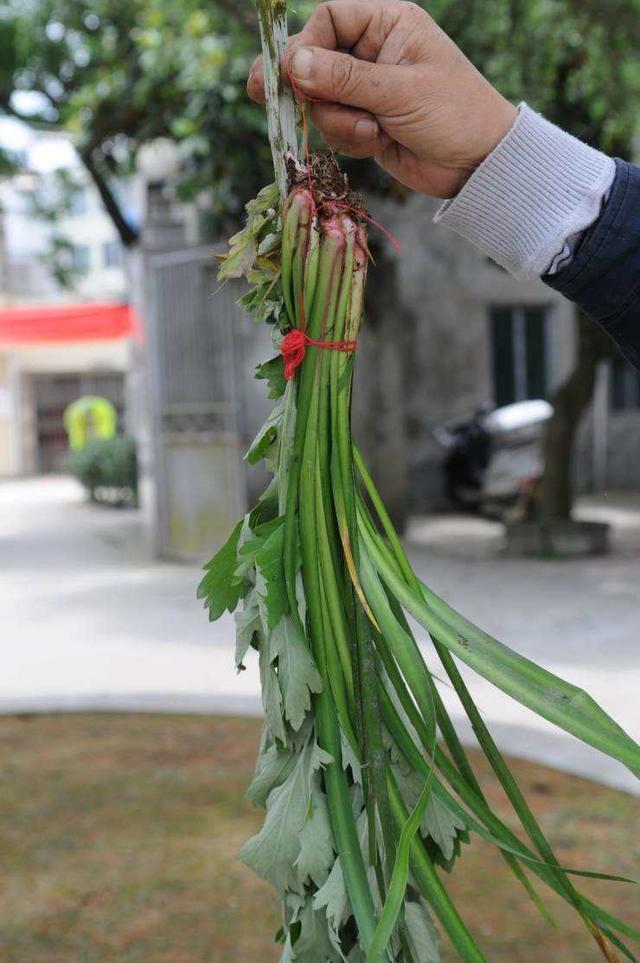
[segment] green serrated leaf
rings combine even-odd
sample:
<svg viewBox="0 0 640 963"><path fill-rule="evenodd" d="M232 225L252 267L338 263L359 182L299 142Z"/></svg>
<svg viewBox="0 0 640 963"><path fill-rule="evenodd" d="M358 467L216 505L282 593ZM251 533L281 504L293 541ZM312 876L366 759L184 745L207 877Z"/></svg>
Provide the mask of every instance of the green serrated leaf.
<svg viewBox="0 0 640 963"><path fill-rule="evenodd" d="M333 838L326 795L320 789L316 777L311 797L308 817L300 834L300 853L296 864L301 885L309 878L320 888L326 882L335 859Z"/></svg>
<svg viewBox="0 0 640 963"><path fill-rule="evenodd" d="M247 274L254 262L257 254L256 240L252 230L246 228L229 238L229 249L222 260L218 272L218 280L237 279ZM260 226L254 224L254 228Z"/></svg>
<svg viewBox="0 0 640 963"><path fill-rule="evenodd" d="M358 785L362 786L362 769L359 761L356 756L352 747L348 741L341 732L342 765L346 772L350 768L353 782Z"/></svg>
<svg viewBox="0 0 640 963"><path fill-rule="evenodd" d="M292 959L305 963L341 963L342 957L330 938L325 914L314 911L312 899L309 895L298 914L296 922L300 922L300 930L294 943Z"/></svg>
<svg viewBox="0 0 640 963"><path fill-rule="evenodd" d="M255 506L249 514L250 527L255 530L260 525L266 522L275 520L278 513L278 488L276 479L271 479L269 484L257 501Z"/></svg>
<svg viewBox="0 0 640 963"><path fill-rule="evenodd" d="M243 610L235 612L236 634L235 661L236 667L240 670L244 668L243 660L256 635L261 632L262 626L256 590L252 589L245 598Z"/></svg>
<svg viewBox="0 0 640 963"><path fill-rule="evenodd" d="M263 231L269 232L269 226L273 221L276 207L278 203L278 194L276 185L270 185L259 192L257 197L246 205L247 219L246 226L229 240L229 251L222 257L217 279L222 280L232 278L238 278L248 274L256 259Z"/></svg>
<svg viewBox="0 0 640 963"><path fill-rule="evenodd" d="M282 744L286 744L287 738L283 712L283 704L282 695L274 662L275 657L271 651L269 637L265 637L260 648L259 661L262 700L265 713L266 724L273 738L279 740Z"/></svg>
<svg viewBox="0 0 640 963"><path fill-rule="evenodd" d="M204 605L209 611L209 621L216 621L226 610L233 612L245 590L241 579L236 577L238 543L244 521L239 521L228 540L215 556L204 566L205 574L198 587L197 597L204 600Z"/></svg>
<svg viewBox="0 0 640 963"><path fill-rule="evenodd" d="M280 354L257 366L256 371L256 378L259 380L266 380L269 388L268 399L278 399L284 394L287 382L284 376L284 361Z"/></svg>
<svg viewBox="0 0 640 963"><path fill-rule="evenodd" d="M270 792L284 782L293 768L296 758L294 754L275 745L272 745L260 755L254 777L246 793L246 797L257 806L265 807Z"/></svg>
<svg viewBox="0 0 640 963"><path fill-rule="evenodd" d="M265 632L269 632L275 628L288 610L288 600L284 577L283 555L284 533L283 519L278 519L279 523L257 551L255 555L256 575L256 585L259 608ZM274 657L279 653L274 649L277 639L272 644Z"/></svg>
<svg viewBox="0 0 640 963"><path fill-rule="evenodd" d="M330 929L337 940L339 929L351 914L340 860L337 856L324 884L315 894L313 898L313 905L316 910L324 909Z"/></svg>
<svg viewBox="0 0 640 963"><path fill-rule="evenodd" d="M282 425L285 407L283 398L281 398L257 434L245 456L245 460L250 464L256 464L263 459L267 460L273 454Z"/></svg>
<svg viewBox="0 0 640 963"><path fill-rule="evenodd" d="M457 814L453 813L438 797L433 794L429 798L421 826L421 833L430 836L440 849L445 860L450 861L454 856L456 840L460 832L466 832L466 825Z"/></svg>
<svg viewBox="0 0 640 963"><path fill-rule="evenodd" d="M404 909L404 924L411 951L414 959L420 963L439 963L440 957L438 947L439 933L425 905L421 902L406 901Z"/></svg>
<svg viewBox="0 0 640 963"><path fill-rule="evenodd" d="M315 739L311 739L299 755L293 769L284 782L270 793L267 802L267 815L262 829L243 846L239 854L239 859L270 883L282 898L286 891L299 892L299 874L295 864L299 856L301 846L300 835L307 819L312 789L313 774L331 761L331 757L317 746Z"/></svg>
<svg viewBox="0 0 640 963"><path fill-rule="evenodd" d="M280 620L272 633L271 640L272 651L278 656L278 676L283 697L285 716L294 730L299 730L311 705L311 693L319 693L322 689L322 683L306 640L292 617L285 615Z"/></svg>
<svg viewBox="0 0 640 963"><path fill-rule="evenodd" d="M238 561L235 573L237 579L247 579L256 565L258 553L263 549L270 535L283 524L282 518L274 518L251 527L251 516L245 519L244 528L239 540ZM254 582L255 577L251 576Z"/></svg>

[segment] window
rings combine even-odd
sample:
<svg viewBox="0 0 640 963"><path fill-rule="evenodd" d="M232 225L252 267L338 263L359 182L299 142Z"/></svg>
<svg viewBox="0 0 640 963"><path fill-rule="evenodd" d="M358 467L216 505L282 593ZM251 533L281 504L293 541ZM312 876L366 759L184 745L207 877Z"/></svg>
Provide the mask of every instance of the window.
<svg viewBox="0 0 640 963"><path fill-rule="evenodd" d="M122 250L120 242L116 240L104 243L103 248L103 263L105 268L119 268L122 264Z"/></svg>
<svg viewBox="0 0 640 963"><path fill-rule="evenodd" d="M611 374L611 407L614 412L633 411L640 411L640 373L621 357L617 357L612 361Z"/></svg>
<svg viewBox="0 0 640 963"><path fill-rule="evenodd" d="M73 187L69 200L69 215L72 217L81 216L87 213L88 209L88 198L86 189L81 187Z"/></svg>
<svg viewBox="0 0 640 963"><path fill-rule="evenodd" d="M548 389L547 378L547 323L548 309L543 306L496 306L490 309L491 342L494 400L497 407L529 399L546 398Z"/></svg>
<svg viewBox="0 0 640 963"><path fill-rule="evenodd" d="M90 249L88 245L74 245L72 249L71 260L71 266L74 271L85 272L89 270L90 264Z"/></svg>
<svg viewBox="0 0 640 963"><path fill-rule="evenodd" d="M32 216L35 194L33 190L21 189L16 191L13 206L11 213L21 214L29 216Z"/></svg>

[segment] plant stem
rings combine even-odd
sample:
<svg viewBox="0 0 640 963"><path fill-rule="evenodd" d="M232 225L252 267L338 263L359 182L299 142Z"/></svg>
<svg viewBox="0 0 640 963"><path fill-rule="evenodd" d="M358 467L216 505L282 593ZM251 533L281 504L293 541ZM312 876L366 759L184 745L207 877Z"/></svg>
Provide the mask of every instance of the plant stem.
<svg viewBox="0 0 640 963"><path fill-rule="evenodd" d="M282 202L286 200L288 192L288 181L286 163L288 156L297 159L298 153L295 104L293 93L289 85L284 83L284 61L288 39L286 0L256 0L259 18L264 64L265 87L267 98L267 114L269 135L276 178Z"/></svg>

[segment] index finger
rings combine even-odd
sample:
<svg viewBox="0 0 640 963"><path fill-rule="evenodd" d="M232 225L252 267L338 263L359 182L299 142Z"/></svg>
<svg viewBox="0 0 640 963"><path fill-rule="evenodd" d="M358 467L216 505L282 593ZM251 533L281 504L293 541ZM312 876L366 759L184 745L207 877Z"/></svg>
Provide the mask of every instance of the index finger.
<svg viewBox="0 0 640 963"><path fill-rule="evenodd" d="M396 24L405 4L400 0L328 0L316 7L301 32L290 38L287 51L287 61L296 46L304 45L320 47L329 50L351 50L356 57L370 61L375 61L379 52ZM264 79L262 57L258 57L252 66L248 77L247 88L250 97L257 102L265 102Z"/></svg>
<svg viewBox="0 0 640 963"><path fill-rule="evenodd" d="M293 40L292 45L304 45L321 47L328 50L348 50L361 59L375 60L377 54L395 25L405 5L399 0L328 0L316 7L303 29Z"/></svg>

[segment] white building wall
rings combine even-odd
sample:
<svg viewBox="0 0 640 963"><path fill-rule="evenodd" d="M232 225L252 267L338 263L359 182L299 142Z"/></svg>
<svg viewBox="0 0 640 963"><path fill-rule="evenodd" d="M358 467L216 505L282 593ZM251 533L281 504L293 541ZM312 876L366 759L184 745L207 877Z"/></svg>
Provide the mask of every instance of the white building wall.
<svg viewBox="0 0 640 963"><path fill-rule="evenodd" d="M65 133L36 131L6 119L0 119L0 141L21 155L25 172L0 182L0 307L24 304L43 304L76 301L128 301L126 264L118 236L96 190L73 148L69 137ZM37 463L36 452L37 439L31 375L43 373L89 373L93 371L130 372L132 347L128 339L116 341L70 344L34 345L0 350L0 476L30 473ZM73 181L82 185L81 193L75 195L72 211L54 225L34 217L32 199L61 166L72 172ZM54 233L68 239L87 261L87 270L71 291L61 288L52 276L44 260Z"/></svg>
<svg viewBox="0 0 640 963"><path fill-rule="evenodd" d="M11 124L10 129L13 138L21 137L20 148L25 172L0 182L0 207L3 223L3 289L0 294L3 303L22 303L26 301L97 300L127 300L127 280L124 256L117 232L103 206L98 192L78 157L68 136L61 132L35 131L22 125ZM43 261L53 234L66 238L87 261L87 270L71 291L61 288L50 275ZM56 171L65 168L82 190L74 196L72 211L54 224L34 217L32 199L48 188L54 189ZM128 185L118 185L126 206L133 202L134 192ZM7 141L7 121L0 121L0 141ZM108 251L112 254L109 264Z"/></svg>

